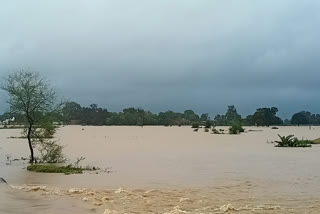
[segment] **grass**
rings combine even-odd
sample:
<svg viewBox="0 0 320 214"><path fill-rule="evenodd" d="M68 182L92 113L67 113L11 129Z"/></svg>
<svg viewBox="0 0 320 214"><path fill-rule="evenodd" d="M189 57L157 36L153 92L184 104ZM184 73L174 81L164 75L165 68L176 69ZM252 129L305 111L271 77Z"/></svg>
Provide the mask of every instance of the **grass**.
<svg viewBox="0 0 320 214"><path fill-rule="evenodd" d="M81 174L86 170L92 170L88 168L77 167L70 165L65 166L61 166L54 164L34 164L27 167L27 170L30 171L42 173L63 173L67 175L72 174Z"/></svg>

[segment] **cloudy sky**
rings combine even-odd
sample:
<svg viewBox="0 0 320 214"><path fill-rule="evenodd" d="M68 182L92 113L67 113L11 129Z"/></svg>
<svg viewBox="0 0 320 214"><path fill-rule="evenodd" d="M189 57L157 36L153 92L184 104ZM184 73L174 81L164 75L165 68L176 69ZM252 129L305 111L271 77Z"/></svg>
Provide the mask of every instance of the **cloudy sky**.
<svg viewBox="0 0 320 214"><path fill-rule="evenodd" d="M314 0L191 0L111 0L85 0L25 1L12 0L0 2L0 76L6 76L9 72L24 68L39 72L47 77L60 94L83 105L95 103L112 111L118 111L128 106L140 107L156 112L168 110L182 111L186 109L193 109L198 113L208 112L212 115L225 112L227 105L234 104L243 115L251 113L258 107L277 106L282 117L289 117L292 113L302 110L307 110L320 113L320 27L320 1ZM7 110L4 93L0 92L0 112Z"/></svg>

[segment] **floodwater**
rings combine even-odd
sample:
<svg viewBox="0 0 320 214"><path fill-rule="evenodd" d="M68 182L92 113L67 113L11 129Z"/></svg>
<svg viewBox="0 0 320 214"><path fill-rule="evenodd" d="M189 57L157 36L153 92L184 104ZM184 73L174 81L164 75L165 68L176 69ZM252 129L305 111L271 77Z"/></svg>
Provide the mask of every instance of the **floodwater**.
<svg viewBox="0 0 320 214"><path fill-rule="evenodd" d="M27 163L18 159L28 156L28 146L25 139L14 139L9 137L19 136L21 130L15 129L0 130L0 176L8 181L9 185L0 184L0 213L99 213L103 214L126 213L265 213L320 213L320 172L319 161L320 145L315 145L311 148L276 148L268 142L278 139L277 134L284 135L293 134L300 138L315 139L320 137L320 127L280 127L276 129L262 127L246 127L247 132L240 135L214 135L200 130L194 133L190 127L96 127L67 126L59 129L57 137L60 143L66 146L64 150L71 162L80 157L86 158L81 164L100 167L100 171L76 175L45 174L29 172L25 169Z"/></svg>

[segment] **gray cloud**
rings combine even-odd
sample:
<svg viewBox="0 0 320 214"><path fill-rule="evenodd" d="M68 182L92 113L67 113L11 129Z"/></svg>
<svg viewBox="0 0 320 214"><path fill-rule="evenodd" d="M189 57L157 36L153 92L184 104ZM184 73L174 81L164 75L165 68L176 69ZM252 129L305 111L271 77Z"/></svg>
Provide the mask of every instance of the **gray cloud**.
<svg viewBox="0 0 320 214"><path fill-rule="evenodd" d="M24 2L14 1L2 2L0 9L0 75L5 75L10 71L21 68L29 68L42 73L52 80L52 84L66 97L85 105L95 103L114 111L130 106L137 106L146 108L156 112L169 109L180 111L191 108L199 112L222 113L228 104L235 104L243 115L253 112L257 107L274 105L279 107L281 116L288 117L291 113L304 109L317 112L320 106L318 99L320 73L318 57L320 53L320 31L317 27L320 22L320 3L316 1L285 0L281 1L269 0L261 1L245 0L241 1L233 0L178 0L148 1L150 0L90 1L81 0L67 1L30 1ZM5 95L1 92L0 110L4 111L8 107L2 102Z"/></svg>

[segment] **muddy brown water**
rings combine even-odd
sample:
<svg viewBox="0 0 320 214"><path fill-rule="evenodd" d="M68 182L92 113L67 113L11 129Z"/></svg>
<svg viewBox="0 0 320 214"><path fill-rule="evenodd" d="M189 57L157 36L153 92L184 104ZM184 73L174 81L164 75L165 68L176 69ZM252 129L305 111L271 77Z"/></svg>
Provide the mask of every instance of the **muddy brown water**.
<svg viewBox="0 0 320 214"><path fill-rule="evenodd" d="M256 127L246 127L246 130L255 130L239 135L213 135L202 130L195 132L189 127L97 127L67 126L59 129L56 137L60 143L66 146L64 150L70 161L75 161L77 157L85 157L83 165L99 166L101 170L97 173L87 173L80 175L43 174L25 171L26 163L17 159L28 156L28 145L24 139L14 139L9 137L20 135L20 129L0 129L0 177L4 177L9 182L8 186L0 184L0 213L138 213L269 213L320 213L320 174L319 159L320 145L315 145L311 148L276 148L266 142L277 139L277 134L285 135L294 134L300 138L311 139L320 138L320 127L280 127L276 129Z"/></svg>

